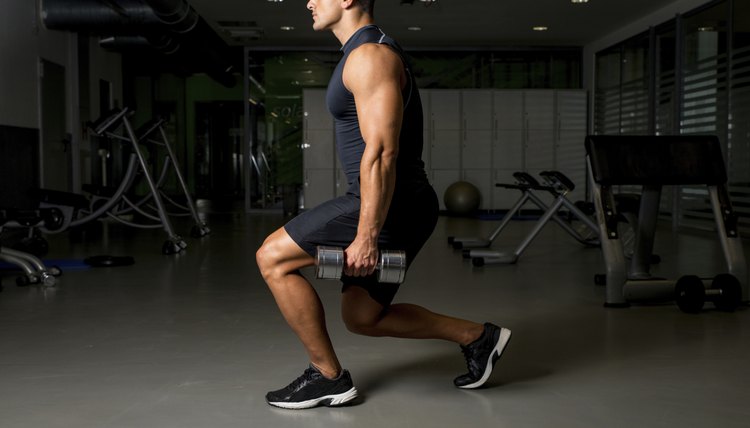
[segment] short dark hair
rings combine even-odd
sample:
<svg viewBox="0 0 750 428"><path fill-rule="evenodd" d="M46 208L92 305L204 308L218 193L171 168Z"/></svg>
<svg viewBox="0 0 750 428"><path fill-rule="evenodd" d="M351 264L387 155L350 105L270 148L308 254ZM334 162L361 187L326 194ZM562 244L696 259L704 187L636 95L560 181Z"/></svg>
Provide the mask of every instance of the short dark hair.
<svg viewBox="0 0 750 428"><path fill-rule="evenodd" d="M357 0L357 1L362 9L364 11L369 14L369 15L374 16L374 6L375 0Z"/></svg>

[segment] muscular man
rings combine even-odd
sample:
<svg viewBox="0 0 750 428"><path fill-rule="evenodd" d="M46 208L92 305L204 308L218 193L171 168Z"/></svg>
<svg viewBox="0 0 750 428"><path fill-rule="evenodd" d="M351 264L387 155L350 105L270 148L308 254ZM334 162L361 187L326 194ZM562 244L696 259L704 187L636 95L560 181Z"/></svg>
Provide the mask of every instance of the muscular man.
<svg viewBox="0 0 750 428"><path fill-rule="evenodd" d="M374 272L380 248L405 250L409 265L435 228L438 212L437 196L427 180L421 156L423 142L421 101L412 75L400 47L373 24L374 0L308 0L307 7L312 13L314 30L330 30L342 44L343 57L334 72L327 90L327 106L334 117L337 150L350 185L346 195L327 202L298 216L269 236L256 254L258 265L286 321L302 342L310 359L310 367L287 387L267 393L266 401L273 406L298 409L321 405L334 406L356 399L357 391L348 372L342 369L327 332L322 304L313 287L298 270L314 264L315 248L320 245L345 247L345 257L341 309L344 323L350 331L361 335L448 340L460 345L467 362L468 372L456 378L453 383L460 388L476 388L485 383L510 338L510 330L488 323L482 324L438 314L416 305L391 303L398 288L398 284L378 284Z"/></svg>

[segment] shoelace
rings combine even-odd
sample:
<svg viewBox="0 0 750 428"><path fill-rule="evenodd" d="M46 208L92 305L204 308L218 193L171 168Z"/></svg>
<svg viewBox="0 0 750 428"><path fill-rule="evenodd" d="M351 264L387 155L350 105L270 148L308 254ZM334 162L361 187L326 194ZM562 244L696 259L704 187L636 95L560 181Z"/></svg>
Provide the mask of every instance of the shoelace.
<svg viewBox="0 0 750 428"><path fill-rule="evenodd" d="M465 358L467 367L471 373L472 369L473 371L473 350L468 346L461 346L461 350Z"/></svg>
<svg viewBox="0 0 750 428"><path fill-rule="evenodd" d="M303 374L289 384L288 389L295 391L305 384L314 379L318 373L312 368L307 368Z"/></svg>

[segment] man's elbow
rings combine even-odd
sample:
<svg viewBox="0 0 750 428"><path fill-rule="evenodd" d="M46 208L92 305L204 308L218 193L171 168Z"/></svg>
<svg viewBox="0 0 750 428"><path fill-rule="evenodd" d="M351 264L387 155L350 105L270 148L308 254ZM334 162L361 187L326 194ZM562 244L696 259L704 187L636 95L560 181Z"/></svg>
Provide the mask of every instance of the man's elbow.
<svg viewBox="0 0 750 428"><path fill-rule="evenodd" d="M381 151L380 156L381 162L385 165L391 166L395 166L398 156L398 148L385 148Z"/></svg>

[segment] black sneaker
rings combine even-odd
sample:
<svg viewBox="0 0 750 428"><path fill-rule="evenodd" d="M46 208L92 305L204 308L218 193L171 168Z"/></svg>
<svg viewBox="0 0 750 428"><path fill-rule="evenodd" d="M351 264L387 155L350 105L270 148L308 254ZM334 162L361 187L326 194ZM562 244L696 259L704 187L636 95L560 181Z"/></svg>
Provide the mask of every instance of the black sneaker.
<svg viewBox="0 0 750 428"><path fill-rule="evenodd" d="M501 356L511 337L511 330L499 327L490 323L484 323L484 333L475 341L466 346L461 346L461 349L465 356L467 365L469 372L456 378L453 382L457 387L467 389L477 388L483 385L489 377L496 361Z"/></svg>
<svg viewBox="0 0 750 428"><path fill-rule="evenodd" d="M349 372L344 369L336 379L326 379L312 364L304 373L285 388L267 393L266 400L272 406L289 409L306 409L321 405L328 406L337 406L345 404L357 397L357 391L352 382Z"/></svg>

